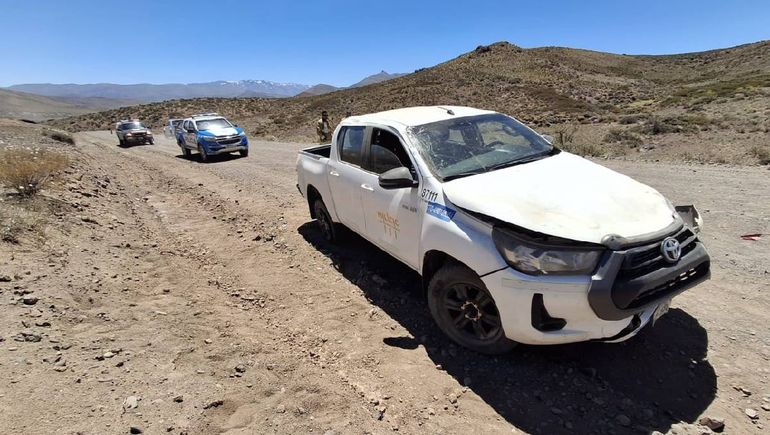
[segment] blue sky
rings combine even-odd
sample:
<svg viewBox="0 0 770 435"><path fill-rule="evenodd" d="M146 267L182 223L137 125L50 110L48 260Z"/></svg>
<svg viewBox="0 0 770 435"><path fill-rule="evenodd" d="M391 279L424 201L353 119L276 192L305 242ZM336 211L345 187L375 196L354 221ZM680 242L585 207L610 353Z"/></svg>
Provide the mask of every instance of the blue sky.
<svg viewBox="0 0 770 435"><path fill-rule="evenodd" d="M627 1L508 1L396 0L369 2L340 0L330 1L170 1L0 0L0 52L3 60L0 69L0 86L22 83L48 82L59 83L158 83L250 79L260 79L311 84L348 85L377 71L408 72L448 60L481 44L506 40L526 48L555 45L631 54L659 54L698 51L770 39L770 1L660 0Z"/></svg>

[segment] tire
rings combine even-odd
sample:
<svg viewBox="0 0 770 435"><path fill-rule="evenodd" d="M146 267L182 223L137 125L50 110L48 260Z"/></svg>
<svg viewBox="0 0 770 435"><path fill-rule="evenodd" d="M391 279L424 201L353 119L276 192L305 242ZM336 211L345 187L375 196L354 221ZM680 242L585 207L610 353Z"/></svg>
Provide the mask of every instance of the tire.
<svg viewBox="0 0 770 435"><path fill-rule="evenodd" d="M329 243L334 243L337 239L337 229L329 214L327 209L322 199L320 198L316 198L313 204L313 209L318 227L325 241Z"/></svg>
<svg viewBox="0 0 770 435"><path fill-rule="evenodd" d="M154 145L154 139L150 139L152 140L149 140L149 144L152 145Z"/></svg>
<svg viewBox="0 0 770 435"><path fill-rule="evenodd" d="M190 159L192 154L190 150L185 146L184 145L180 145L184 158L189 159Z"/></svg>
<svg viewBox="0 0 770 435"><path fill-rule="evenodd" d="M452 261L439 269L431 279L428 288L428 303L431 314L439 327L448 337L460 345L477 352L490 355L504 354L512 350L517 343L505 337L500 320L499 312L491 295L484 284L475 272L461 264Z"/></svg>
<svg viewBox="0 0 770 435"><path fill-rule="evenodd" d="M241 157L247 157L249 153L247 148L247 150L240 150L239 152Z"/></svg>
<svg viewBox="0 0 770 435"><path fill-rule="evenodd" d="M118 140L119 138L119 145L117 146L121 147L125 147L125 141L121 138L119 136Z"/></svg>
<svg viewBox="0 0 770 435"><path fill-rule="evenodd" d="M204 147L200 145L198 145L198 149L200 156L201 163L202 162L207 162L209 159L209 157L206 152Z"/></svg>

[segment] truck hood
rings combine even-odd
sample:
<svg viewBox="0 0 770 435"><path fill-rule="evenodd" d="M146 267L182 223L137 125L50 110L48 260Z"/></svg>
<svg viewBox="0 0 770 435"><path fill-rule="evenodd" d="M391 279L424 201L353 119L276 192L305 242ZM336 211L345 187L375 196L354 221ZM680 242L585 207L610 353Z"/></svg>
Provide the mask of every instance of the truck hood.
<svg viewBox="0 0 770 435"><path fill-rule="evenodd" d="M240 134L243 130L241 128L231 127L226 127L222 128L218 128L206 130L202 130L201 132L207 135L222 136L227 136Z"/></svg>
<svg viewBox="0 0 770 435"><path fill-rule="evenodd" d="M613 235L629 238L659 231L674 223L674 211L665 198L655 190L626 176L572 154L563 152L556 155L532 162L454 180L444 183L443 190L449 200L458 207L489 216L536 232L573 240L600 244L605 235Z"/></svg>

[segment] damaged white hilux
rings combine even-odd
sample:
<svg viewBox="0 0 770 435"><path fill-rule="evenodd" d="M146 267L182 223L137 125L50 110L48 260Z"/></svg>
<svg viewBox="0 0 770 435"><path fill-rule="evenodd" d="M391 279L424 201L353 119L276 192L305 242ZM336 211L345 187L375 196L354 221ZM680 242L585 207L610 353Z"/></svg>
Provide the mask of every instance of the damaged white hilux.
<svg viewBox="0 0 770 435"><path fill-rule="evenodd" d="M297 161L298 185L325 238L333 242L341 223L421 274L430 310L439 327L454 341L476 351L493 354L509 351L516 343L553 344L591 340L620 341L629 338L666 311L672 297L710 277L710 258L697 236L701 220L692 206L677 208L655 190L628 177L557 148L544 137L507 115L464 107L414 107L346 118L336 129L332 144L301 150Z"/></svg>

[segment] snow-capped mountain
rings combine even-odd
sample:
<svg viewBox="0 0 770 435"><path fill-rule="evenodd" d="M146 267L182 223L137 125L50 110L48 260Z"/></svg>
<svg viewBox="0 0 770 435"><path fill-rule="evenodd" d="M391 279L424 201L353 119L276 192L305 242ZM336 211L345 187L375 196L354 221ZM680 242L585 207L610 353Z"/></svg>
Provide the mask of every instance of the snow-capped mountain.
<svg viewBox="0 0 770 435"><path fill-rule="evenodd" d="M151 102L175 99L211 97L290 97L299 94L311 86L293 83L281 83L264 80L240 80L238 81L219 81L203 83L177 84L134 84L126 85L105 83L95 84L24 84L9 86L10 90L52 97L81 98L104 98L130 100L141 102Z"/></svg>

